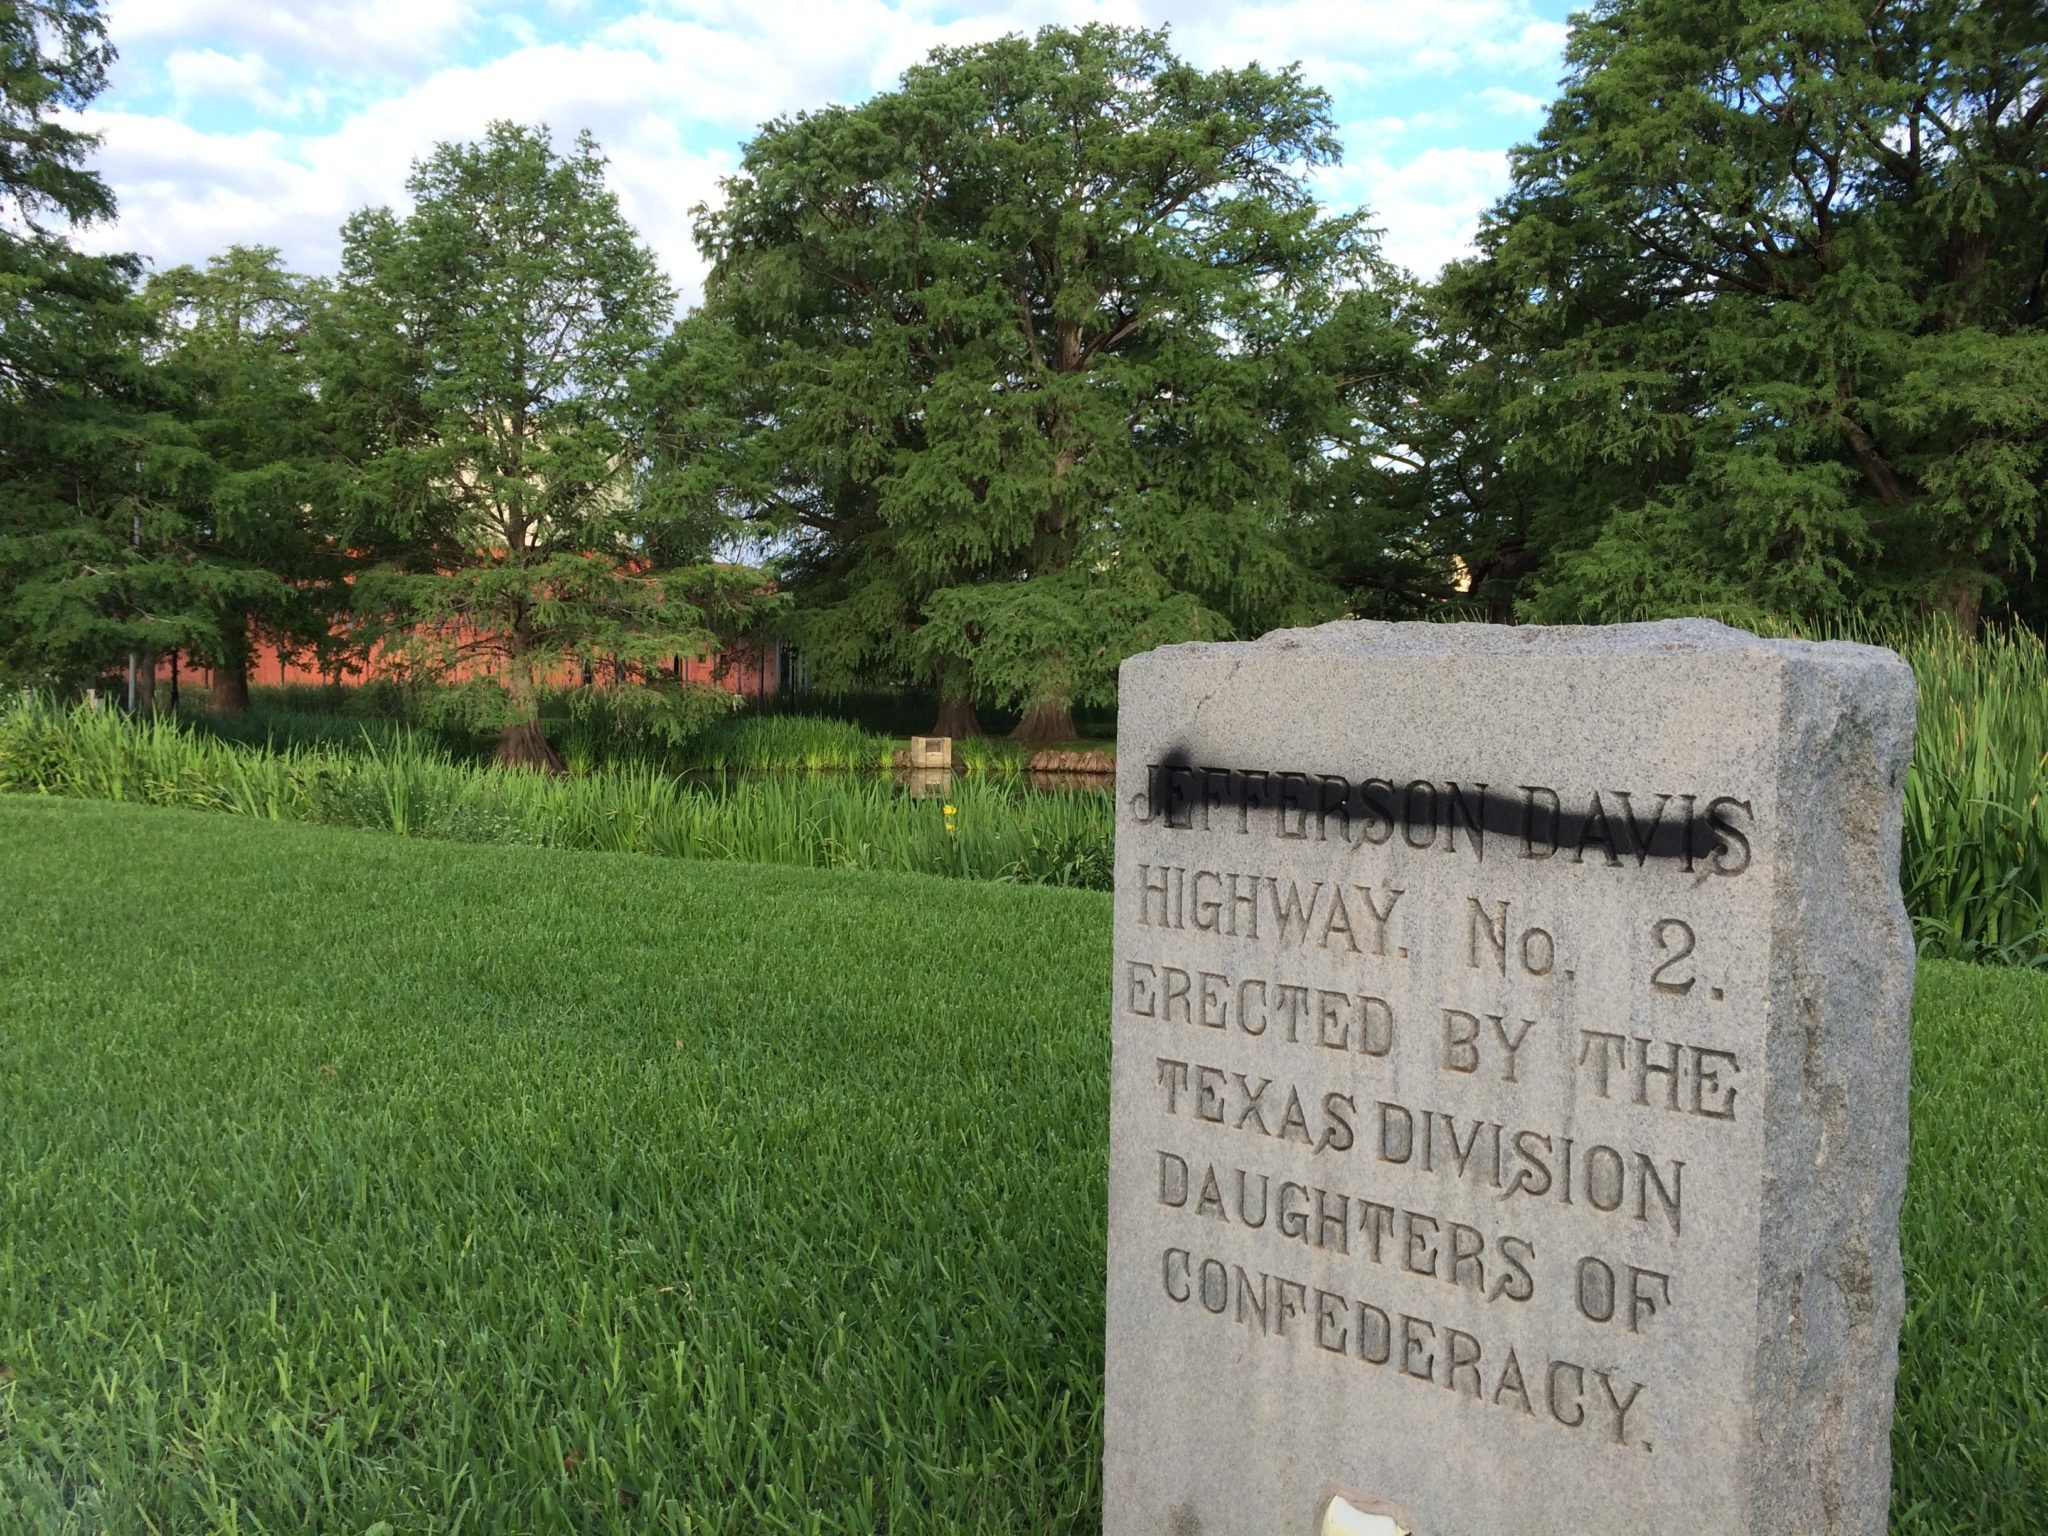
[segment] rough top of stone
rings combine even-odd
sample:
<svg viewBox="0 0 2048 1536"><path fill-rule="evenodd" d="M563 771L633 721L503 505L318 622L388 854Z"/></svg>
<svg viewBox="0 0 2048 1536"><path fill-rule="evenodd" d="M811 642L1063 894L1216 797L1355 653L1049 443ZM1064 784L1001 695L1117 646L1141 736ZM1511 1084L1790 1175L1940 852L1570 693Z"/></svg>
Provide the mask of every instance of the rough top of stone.
<svg viewBox="0 0 2048 1536"><path fill-rule="evenodd" d="M1249 643L1260 648L1393 657L1530 657L1553 658L1654 654L1716 656L1757 653L1789 659L1855 659L1904 665L1894 653L1880 647L1848 642L1768 639L1709 619L1684 618L1603 626L1560 626L1339 620L1312 627L1275 630ZM1214 651L1240 650L1246 642L1194 642L1160 648L1149 655L1197 656Z"/></svg>

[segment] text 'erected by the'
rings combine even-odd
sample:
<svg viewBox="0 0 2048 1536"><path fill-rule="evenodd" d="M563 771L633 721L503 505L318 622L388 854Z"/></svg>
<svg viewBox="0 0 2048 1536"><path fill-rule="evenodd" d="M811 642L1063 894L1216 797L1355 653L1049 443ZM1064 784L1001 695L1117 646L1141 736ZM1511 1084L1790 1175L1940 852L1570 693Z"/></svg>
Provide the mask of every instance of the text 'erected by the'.
<svg viewBox="0 0 2048 1536"><path fill-rule="evenodd" d="M1106 1536L1185 1530L1312 1532L1332 1491L1433 1536L1504 1530L1880 1536L1882 1436L1901 1293L1895 1246L1909 946L1896 895L1897 804L1911 721L1911 675L1883 652L1759 640L1712 624L1562 631L1344 624L1237 645L1174 646L1125 663L1119 693L1105 1468Z"/></svg>

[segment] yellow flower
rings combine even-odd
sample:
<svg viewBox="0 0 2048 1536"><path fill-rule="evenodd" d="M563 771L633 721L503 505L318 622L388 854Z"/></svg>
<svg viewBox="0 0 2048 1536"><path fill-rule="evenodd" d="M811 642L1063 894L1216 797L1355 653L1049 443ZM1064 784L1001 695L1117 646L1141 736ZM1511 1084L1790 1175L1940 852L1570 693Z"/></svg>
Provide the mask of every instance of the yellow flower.
<svg viewBox="0 0 2048 1536"><path fill-rule="evenodd" d="M956 807L950 803L943 806L943 813L949 818L953 817L956 813Z"/></svg>

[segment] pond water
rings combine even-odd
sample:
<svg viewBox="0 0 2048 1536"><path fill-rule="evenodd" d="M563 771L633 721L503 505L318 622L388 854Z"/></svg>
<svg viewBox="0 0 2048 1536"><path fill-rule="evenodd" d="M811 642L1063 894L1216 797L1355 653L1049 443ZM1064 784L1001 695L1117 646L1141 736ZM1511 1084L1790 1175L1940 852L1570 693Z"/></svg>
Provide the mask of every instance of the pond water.
<svg viewBox="0 0 2048 1536"><path fill-rule="evenodd" d="M1105 794L1114 791L1114 775L1030 770L1011 782L1023 788L1046 793ZM974 776L948 769L900 768L891 771L893 780L905 789L911 798L942 797L952 792L956 779L967 780Z"/></svg>
<svg viewBox="0 0 2048 1536"><path fill-rule="evenodd" d="M888 786L907 799L943 801L963 793L1022 798L1048 797L1080 799L1109 798L1115 789L1114 775L1034 771L1006 774L985 774L959 770L894 768L889 770L805 769L739 769L729 768L685 769L671 775L688 786L717 795L736 793L752 785L813 785L828 793L835 789L857 791Z"/></svg>

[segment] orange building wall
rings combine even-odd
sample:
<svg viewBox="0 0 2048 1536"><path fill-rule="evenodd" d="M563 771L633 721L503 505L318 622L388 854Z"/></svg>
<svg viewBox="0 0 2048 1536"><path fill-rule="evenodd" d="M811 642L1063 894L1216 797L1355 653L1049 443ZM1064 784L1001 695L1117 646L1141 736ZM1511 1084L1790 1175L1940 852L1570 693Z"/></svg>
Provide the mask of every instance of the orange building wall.
<svg viewBox="0 0 2048 1536"><path fill-rule="evenodd" d="M673 660L669 671L681 681L723 688L749 698L773 698L779 690L781 663L780 646L771 640L758 647L742 647L724 654L697 658L682 656ZM366 662L355 663L357 670L338 677L290 654L274 642L259 638L252 647L249 682L252 687L284 685L353 686L391 675L374 652ZM542 677L545 687L573 687L583 683L582 669L572 658L565 658ZM493 675L494 667L473 661L460 663L450 673L451 680L466 681ZM211 668L186 666L177 673L190 686L211 687ZM167 657L158 662L157 681L168 686L178 663ZM610 682L609 669L600 664L592 669L591 682L603 687Z"/></svg>

